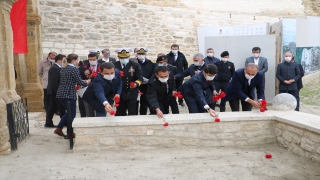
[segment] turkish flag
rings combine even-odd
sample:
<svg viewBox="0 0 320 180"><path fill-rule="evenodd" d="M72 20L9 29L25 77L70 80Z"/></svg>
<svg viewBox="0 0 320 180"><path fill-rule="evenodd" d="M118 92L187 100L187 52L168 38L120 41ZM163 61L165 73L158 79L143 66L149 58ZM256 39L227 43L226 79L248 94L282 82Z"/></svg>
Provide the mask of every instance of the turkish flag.
<svg viewBox="0 0 320 180"><path fill-rule="evenodd" d="M13 52L19 54L24 54L28 53L27 38L27 25L26 14L27 4L27 0L19 0L13 4L12 7L10 14L10 17L13 34Z"/></svg>

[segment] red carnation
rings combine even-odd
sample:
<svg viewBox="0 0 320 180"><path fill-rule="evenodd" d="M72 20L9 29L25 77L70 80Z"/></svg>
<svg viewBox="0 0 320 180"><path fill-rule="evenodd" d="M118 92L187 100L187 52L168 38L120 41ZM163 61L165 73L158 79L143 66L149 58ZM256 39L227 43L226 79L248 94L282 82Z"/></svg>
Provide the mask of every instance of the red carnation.
<svg viewBox="0 0 320 180"><path fill-rule="evenodd" d="M226 96L226 93L222 91L221 90L220 97L223 98Z"/></svg>
<svg viewBox="0 0 320 180"><path fill-rule="evenodd" d="M98 72L101 72L100 66L98 66L97 69Z"/></svg>
<svg viewBox="0 0 320 180"><path fill-rule="evenodd" d="M115 111L114 112L113 110L109 112L111 116L112 115L115 115L116 114Z"/></svg>
<svg viewBox="0 0 320 180"><path fill-rule="evenodd" d="M119 104L115 104L115 107L118 108L119 106Z"/></svg>
<svg viewBox="0 0 320 180"><path fill-rule="evenodd" d="M117 105L120 101L120 97L118 96L117 95L114 99L115 103L117 103Z"/></svg>
<svg viewBox="0 0 320 180"><path fill-rule="evenodd" d="M183 95L178 95L178 99L183 99Z"/></svg>
<svg viewBox="0 0 320 180"><path fill-rule="evenodd" d="M166 122L162 125L165 127L167 127L169 125L168 122Z"/></svg>
<svg viewBox="0 0 320 180"><path fill-rule="evenodd" d="M215 102L217 102L220 98L220 96L213 96L212 100Z"/></svg>
<svg viewBox="0 0 320 180"><path fill-rule="evenodd" d="M266 106L267 105L267 101L265 100L261 100L261 106Z"/></svg>
<svg viewBox="0 0 320 180"><path fill-rule="evenodd" d="M184 98L183 97L181 93L181 92L178 91L172 96L177 97L180 99Z"/></svg>
<svg viewBox="0 0 320 180"><path fill-rule="evenodd" d="M97 76L97 72L92 72L91 75L92 79L93 78Z"/></svg>
<svg viewBox="0 0 320 180"><path fill-rule="evenodd" d="M265 112L265 108L260 108L260 112Z"/></svg>
<svg viewBox="0 0 320 180"><path fill-rule="evenodd" d="M124 77L124 72L122 71L120 71L120 76L123 77Z"/></svg>
<svg viewBox="0 0 320 180"><path fill-rule="evenodd" d="M87 69L87 65L82 66L85 68L83 69Z"/></svg>
<svg viewBox="0 0 320 180"><path fill-rule="evenodd" d="M218 117L216 117L215 120L215 122L220 122L220 118Z"/></svg>
<svg viewBox="0 0 320 180"><path fill-rule="evenodd" d="M131 82L130 85L130 87L135 87L136 83L135 82Z"/></svg>
<svg viewBox="0 0 320 180"><path fill-rule="evenodd" d="M82 87L80 85L76 85L75 89L76 91L80 89Z"/></svg>

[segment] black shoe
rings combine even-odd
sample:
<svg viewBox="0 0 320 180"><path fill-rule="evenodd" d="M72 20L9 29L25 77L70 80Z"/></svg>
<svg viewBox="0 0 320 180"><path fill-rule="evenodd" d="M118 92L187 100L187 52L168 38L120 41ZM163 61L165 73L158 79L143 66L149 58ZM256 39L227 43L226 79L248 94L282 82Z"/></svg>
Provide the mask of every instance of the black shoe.
<svg viewBox="0 0 320 180"><path fill-rule="evenodd" d="M45 124L44 127L51 128L56 128L57 126L53 124Z"/></svg>
<svg viewBox="0 0 320 180"><path fill-rule="evenodd" d="M186 105L182 102L178 104L181 106L184 107Z"/></svg>

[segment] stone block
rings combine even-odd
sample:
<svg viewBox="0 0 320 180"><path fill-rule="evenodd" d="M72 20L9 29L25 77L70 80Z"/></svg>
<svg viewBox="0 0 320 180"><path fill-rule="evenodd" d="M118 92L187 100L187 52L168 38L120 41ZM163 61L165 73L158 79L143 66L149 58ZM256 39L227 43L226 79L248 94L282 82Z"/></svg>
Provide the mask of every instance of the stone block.
<svg viewBox="0 0 320 180"><path fill-rule="evenodd" d="M234 137L234 135L230 133L221 133L216 135L218 139L222 140L229 139L233 139Z"/></svg>
<svg viewBox="0 0 320 180"><path fill-rule="evenodd" d="M216 134L205 133L203 134L202 134L198 137L201 139L216 139L218 138L214 135Z"/></svg>
<svg viewBox="0 0 320 180"><path fill-rule="evenodd" d="M146 135L147 130L146 126L134 126L130 127L119 128L115 131L118 132L121 136L134 135Z"/></svg>
<svg viewBox="0 0 320 180"><path fill-rule="evenodd" d="M155 147L127 147L122 150L129 151L140 151L153 150L157 148Z"/></svg>
<svg viewBox="0 0 320 180"><path fill-rule="evenodd" d="M272 105L274 109L274 110L283 111L294 111L295 107L296 109L297 102L296 98L290 94L286 93L283 93L276 95L273 100Z"/></svg>
<svg viewBox="0 0 320 180"><path fill-rule="evenodd" d="M111 146L116 144L115 140L113 139L115 138L104 137L100 137L100 142L102 145Z"/></svg>
<svg viewBox="0 0 320 180"><path fill-rule="evenodd" d="M199 145L199 146L206 147L215 147L220 146L220 142L213 140L204 140L200 142Z"/></svg>
<svg viewBox="0 0 320 180"><path fill-rule="evenodd" d="M162 141L164 146L167 147L179 147L180 145L180 140L179 140L176 138L163 138L163 140Z"/></svg>
<svg viewBox="0 0 320 180"><path fill-rule="evenodd" d="M236 142L236 145L243 146L245 146L249 144L246 142Z"/></svg>
<svg viewBox="0 0 320 180"><path fill-rule="evenodd" d="M147 135L150 136L154 135L154 130L147 130Z"/></svg>
<svg viewBox="0 0 320 180"><path fill-rule="evenodd" d="M235 132L240 130L240 125L238 123L226 122L222 122L220 125L220 127L223 133L224 132Z"/></svg>
<svg viewBox="0 0 320 180"><path fill-rule="evenodd" d="M275 130L276 136L280 136L282 133L281 129L277 128Z"/></svg>
<svg viewBox="0 0 320 180"><path fill-rule="evenodd" d="M97 144L98 142L98 137L96 136L90 136L84 135L86 136L80 136L78 135L75 140L75 144L80 145L90 145Z"/></svg>
<svg viewBox="0 0 320 180"><path fill-rule="evenodd" d="M221 141L220 145L223 146L234 146L235 144L235 142L233 141Z"/></svg>
<svg viewBox="0 0 320 180"><path fill-rule="evenodd" d="M257 123L249 123L247 124L242 124L241 126L241 130L244 131L257 131L261 130L261 124Z"/></svg>
<svg viewBox="0 0 320 180"><path fill-rule="evenodd" d="M292 153L293 152L298 155L301 156L305 156L305 151L302 149L298 147L294 146L292 149Z"/></svg>
<svg viewBox="0 0 320 180"><path fill-rule="evenodd" d="M113 134L114 132L114 128L110 127L98 127L96 128L82 128L84 129L86 134L93 135L100 135L109 134Z"/></svg>
<svg viewBox="0 0 320 180"><path fill-rule="evenodd" d="M304 137L308 138L309 140L316 143L320 143L320 135L318 134L313 133L309 132L305 132Z"/></svg>
<svg viewBox="0 0 320 180"><path fill-rule="evenodd" d="M286 148L287 148L289 143L286 141L281 137L277 137L277 140L280 144L282 146Z"/></svg>
<svg viewBox="0 0 320 180"><path fill-rule="evenodd" d="M219 124L220 123L212 123L208 124L203 124L199 125L201 126L201 131L204 132L202 131L207 132L221 132L222 130Z"/></svg>
<svg viewBox="0 0 320 180"><path fill-rule="evenodd" d="M142 145L153 146L157 146L161 144L161 138L157 137L152 137L148 138L145 137L141 138L140 138L136 140L136 144Z"/></svg>
<svg viewBox="0 0 320 180"><path fill-rule="evenodd" d="M288 131L290 131L297 134L301 136L303 135L304 131L295 127L291 126L289 126L287 127Z"/></svg>
<svg viewBox="0 0 320 180"><path fill-rule="evenodd" d="M292 138L292 136L293 134L287 131L283 132L282 136L284 139L285 140L290 143Z"/></svg>
<svg viewBox="0 0 320 180"><path fill-rule="evenodd" d="M134 139L132 138L127 137L123 137L121 138L117 138L116 141L117 145L126 147L130 146L134 144Z"/></svg>
<svg viewBox="0 0 320 180"><path fill-rule="evenodd" d="M310 156L312 160L313 161L319 164L320 164L320 156L317 156L314 155Z"/></svg>
<svg viewBox="0 0 320 180"><path fill-rule="evenodd" d="M64 48L63 50L62 48L62 54L67 54L65 55L73 53L73 49Z"/></svg>
<svg viewBox="0 0 320 180"><path fill-rule="evenodd" d="M285 130L287 129L287 125L283 123L277 123L276 127L280 129Z"/></svg>
<svg viewBox="0 0 320 180"><path fill-rule="evenodd" d="M186 129L184 125L171 125L167 127L166 126L166 130L171 130L180 131L184 131Z"/></svg>
<svg viewBox="0 0 320 180"><path fill-rule="evenodd" d="M98 33L83 33L84 37L84 40L101 40L102 39L102 35Z"/></svg>
<svg viewBox="0 0 320 180"><path fill-rule="evenodd" d="M253 145L266 144L275 143L276 141L276 137L271 135L266 135L264 136L260 136L252 138L248 140L248 144Z"/></svg>
<svg viewBox="0 0 320 180"><path fill-rule="evenodd" d="M320 145L317 150L317 153L320 154Z"/></svg>
<svg viewBox="0 0 320 180"><path fill-rule="evenodd" d="M102 151L118 151L120 148L117 146L104 146L99 149Z"/></svg>
<svg viewBox="0 0 320 180"><path fill-rule="evenodd" d="M55 46L52 45L55 43L51 42L42 42L42 47L46 48L45 47L51 48Z"/></svg>
<svg viewBox="0 0 320 180"><path fill-rule="evenodd" d="M182 141L182 144L188 146L197 146L197 145L199 141L196 139L189 139Z"/></svg>
<svg viewBox="0 0 320 180"><path fill-rule="evenodd" d="M314 144L316 144L308 139L304 138L302 138L301 141L301 145L302 149L305 149L306 151L313 152L314 150Z"/></svg>

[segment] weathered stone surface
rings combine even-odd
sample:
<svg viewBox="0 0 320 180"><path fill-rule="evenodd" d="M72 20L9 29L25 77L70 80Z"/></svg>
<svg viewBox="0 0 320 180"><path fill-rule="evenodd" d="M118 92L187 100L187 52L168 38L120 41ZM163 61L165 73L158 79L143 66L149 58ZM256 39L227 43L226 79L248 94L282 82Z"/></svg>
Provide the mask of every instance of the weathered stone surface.
<svg viewBox="0 0 320 180"><path fill-rule="evenodd" d="M197 145L199 141L200 140L194 139L188 139L183 141L182 140L182 144L188 146L197 146Z"/></svg>
<svg viewBox="0 0 320 180"><path fill-rule="evenodd" d="M294 96L290 95L292 94L285 93L281 93L281 94L276 95L273 100L273 104L272 105L275 110L282 111L294 111L296 107L297 103L297 101Z"/></svg>
<svg viewBox="0 0 320 180"><path fill-rule="evenodd" d="M90 145L97 144L98 142L98 137L96 136L90 136L86 135L88 136L77 136L76 144L81 145Z"/></svg>
<svg viewBox="0 0 320 180"><path fill-rule="evenodd" d="M122 138L118 138L116 141L117 145L122 146L126 146L124 147L131 146L133 143L134 145L134 139L133 138L125 137L127 138L124 137Z"/></svg>
<svg viewBox="0 0 320 180"><path fill-rule="evenodd" d="M309 139L303 138L301 140L301 147L306 150L310 152L313 152L314 150L314 142L310 141Z"/></svg>
<svg viewBox="0 0 320 180"><path fill-rule="evenodd" d="M140 127L138 126L134 127L135 126L131 127L120 128L116 130L121 136L132 135L146 135L147 128L145 127Z"/></svg>
<svg viewBox="0 0 320 180"><path fill-rule="evenodd" d="M271 135L264 135L266 136L255 137L248 140L248 144L255 145L260 144L264 144L275 143L276 141L276 137Z"/></svg>
<svg viewBox="0 0 320 180"><path fill-rule="evenodd" d="M161 142L160 138L156 137L151 137L149 138L140 138L137 140L136 141L137 144L151 146L156 146L161 144Z"/></svg>
<svg viewBox="0 0 320 180"><path fill-rule="evenodd" d="M106 137L100 137L100 143L104 145L111 146L111 145L115 145L116 143L114 138Z"/></svg>
<svg viewBox="0 0 320 180"><path fill-rule="evenodd" d="M241 126L241 130L244 131L259 131L261 129L261 125L257 123L253 124L242 124Z"/></svg>

